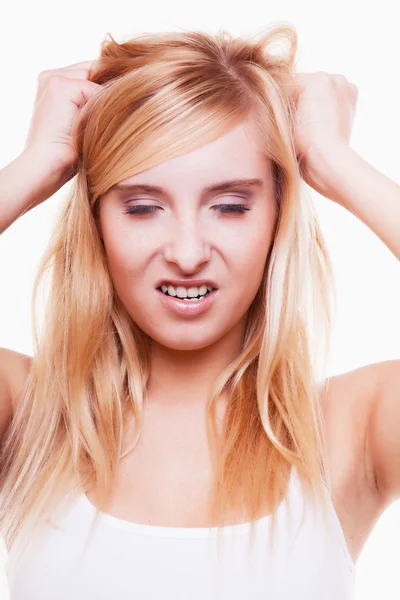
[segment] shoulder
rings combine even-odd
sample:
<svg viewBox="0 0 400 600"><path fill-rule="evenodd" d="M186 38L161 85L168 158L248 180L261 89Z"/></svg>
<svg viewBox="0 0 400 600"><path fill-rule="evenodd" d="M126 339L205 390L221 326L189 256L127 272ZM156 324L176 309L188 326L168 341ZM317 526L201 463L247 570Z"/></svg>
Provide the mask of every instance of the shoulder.
<svg viewBox="0 0 400 600"><path fill-rule="evenodd" d="M384 507L400 497L400 360L389 360L363 366L329 378L326 383L325 411L331 420L337 417L338 427L351 431L352 438L358 442L364 453L362 457L370 490L375 490Z"/></svg>

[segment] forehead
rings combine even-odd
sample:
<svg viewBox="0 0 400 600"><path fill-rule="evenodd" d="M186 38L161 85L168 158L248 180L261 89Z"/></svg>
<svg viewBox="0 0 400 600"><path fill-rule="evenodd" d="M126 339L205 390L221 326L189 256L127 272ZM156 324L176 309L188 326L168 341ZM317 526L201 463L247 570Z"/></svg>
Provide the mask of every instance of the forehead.
<svg viewBox="0 0 400 600"><path fill-rule="evenodd" d="M199 189L222 180L257 179L267 182L270 178L270 161L261 150L258 133L254 124L250 121L245 121L210 143L161 163L121 181L110 189L118 189L119 184L153 184L172 189Z"/></svg>

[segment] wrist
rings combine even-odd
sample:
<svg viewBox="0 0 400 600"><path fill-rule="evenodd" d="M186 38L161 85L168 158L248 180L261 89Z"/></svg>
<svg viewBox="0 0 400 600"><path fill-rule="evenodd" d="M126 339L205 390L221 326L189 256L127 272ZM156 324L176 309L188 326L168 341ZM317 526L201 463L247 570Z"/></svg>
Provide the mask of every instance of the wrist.
<svg viewBox="0 0 400 600"><path fill-rule="evenodd" d="M333 142L327 141L310 149L307 164L307 169L310 183L319 193L337 203L343 205L348 194L347 184L346 183L348 167L356 152L346 144L338 141Z"/></svg>
<svg viewBox="0 0 400 600"><path fill-rule="evenodd" d="M64 180L66 176L72 177L72 169L71 165L62 160L50 152L48 148L36 147L31 146L23 150L18 159L26 165L28 169L32 169L32 173L36 173L39 178L47 178L52 179L55 181L60 181Z"/></svg>

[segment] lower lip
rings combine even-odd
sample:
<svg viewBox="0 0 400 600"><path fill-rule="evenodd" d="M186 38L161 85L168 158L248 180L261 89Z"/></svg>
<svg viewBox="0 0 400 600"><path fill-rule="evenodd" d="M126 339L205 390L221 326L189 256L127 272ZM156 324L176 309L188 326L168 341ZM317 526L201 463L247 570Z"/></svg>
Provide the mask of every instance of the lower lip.
<svg viewBox="0 0 400 600"><path fill-rule="evenodd" d="M174 313L179 315L196 316L203 313L209 309L214 302L217 295L218 289L212 290L203 300L183 300L177 297L168 296L161 291L156 289L162 303L167 308Z"/></svg>

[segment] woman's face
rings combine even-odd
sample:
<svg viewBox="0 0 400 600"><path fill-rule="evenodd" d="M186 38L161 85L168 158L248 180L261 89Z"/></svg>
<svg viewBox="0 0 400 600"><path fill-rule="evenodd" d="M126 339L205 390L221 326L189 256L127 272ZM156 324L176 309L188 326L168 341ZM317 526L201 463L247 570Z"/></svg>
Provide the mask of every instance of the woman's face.
<svg viewBox="0 0 400 600"><path fill-rule="evenodd" d="M259 151L256 128L251 121L246 121L218 139L200 148L141 172L120 183L146 187L121 190L111 188L101 199L100 225L114 286L126 309L138 326L158 343L175 350L193 350L203 348L221 339L243 320L259 288L276 218L276 211L270 161ZM158 288L163 282L171 294L185 295L185 290L173 280L183 280L190 295L205 292L202 282L217 289L202 300L184 300L166 296ZM254 181L250 185L225 182L242 179ZM200 280L199 285L191 283L193 279ZM131 209L138 212L131 214L125 212Z"/></svg>

